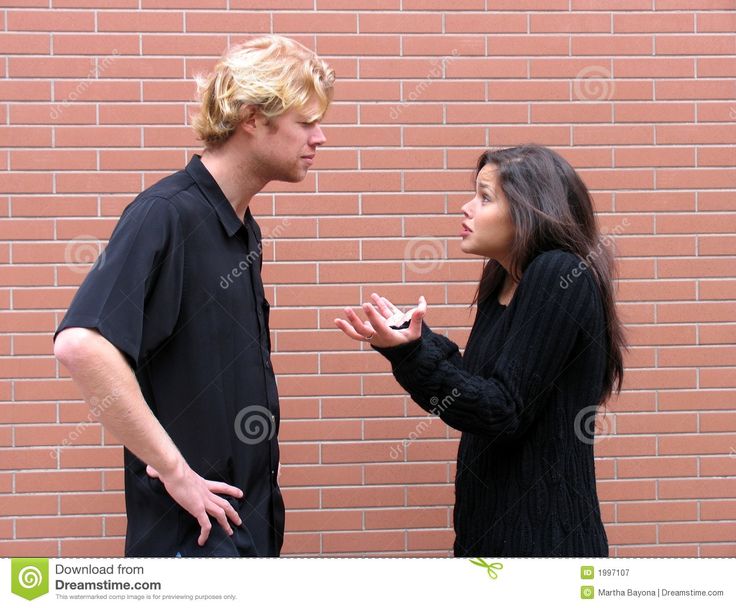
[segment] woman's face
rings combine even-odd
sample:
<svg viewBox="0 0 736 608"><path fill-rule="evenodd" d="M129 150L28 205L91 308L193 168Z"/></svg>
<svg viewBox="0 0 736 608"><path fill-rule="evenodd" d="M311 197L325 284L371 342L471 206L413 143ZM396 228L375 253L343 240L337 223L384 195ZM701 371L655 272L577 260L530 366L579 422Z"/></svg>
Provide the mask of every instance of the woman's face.
<svg viewBox="0 0 736 608"><path fill-rule="evenodd" d="M515 231L508 202L499 183L496 165L486 164L477 176L475 197L463 205L462 209L465 219L463 223L461 249L466 253L493 258L506 266L505 261L510 253Z"/></svg>

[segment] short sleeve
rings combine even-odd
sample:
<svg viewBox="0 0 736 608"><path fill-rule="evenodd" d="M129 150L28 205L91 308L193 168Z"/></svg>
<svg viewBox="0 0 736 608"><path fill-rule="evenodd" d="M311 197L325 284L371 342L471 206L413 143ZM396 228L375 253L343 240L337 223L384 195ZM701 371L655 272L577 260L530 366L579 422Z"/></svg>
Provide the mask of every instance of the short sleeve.
<svg viewBox="0 0 736 608"><path fill-rule="evenodd" d="M179 314L182 291L184 259L184 245L177 209L171 201L159 198L138 198L126 208L114 230L107 245L80 286L65 316L55 333L54 338L63 330L72 327L93 328L120 350L138 367L143 359L173 333Z"/></svg>

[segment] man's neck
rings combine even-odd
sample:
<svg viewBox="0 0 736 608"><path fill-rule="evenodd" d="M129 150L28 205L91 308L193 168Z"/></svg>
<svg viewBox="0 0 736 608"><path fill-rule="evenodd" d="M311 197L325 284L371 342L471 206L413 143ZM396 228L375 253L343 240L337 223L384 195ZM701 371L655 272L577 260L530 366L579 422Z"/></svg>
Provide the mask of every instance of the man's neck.
<svg viewBox="0 0 736 608"><path fill-rule="evenodd" d="M252 199L268 183L258 177L244 158L242 153L238 154L236 150L227 142L218 148L206 149L201 156L202 162L219 186L232 206L237 216L242 222Z"/></svg>

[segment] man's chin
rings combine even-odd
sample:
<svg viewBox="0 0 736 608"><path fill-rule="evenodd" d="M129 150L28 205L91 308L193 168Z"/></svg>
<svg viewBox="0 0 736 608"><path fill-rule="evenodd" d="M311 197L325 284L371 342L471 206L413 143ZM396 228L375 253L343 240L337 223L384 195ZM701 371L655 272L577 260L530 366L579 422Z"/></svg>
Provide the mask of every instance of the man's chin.
<svg viewBox="0 0 736 608"><path fill-rule="evenodd" d="M302 181L306 178L308 171L304 170L296 174L287 175L283 175L279 177L275 177L273 181L278 181L290 183L297 183Z"/></svg>

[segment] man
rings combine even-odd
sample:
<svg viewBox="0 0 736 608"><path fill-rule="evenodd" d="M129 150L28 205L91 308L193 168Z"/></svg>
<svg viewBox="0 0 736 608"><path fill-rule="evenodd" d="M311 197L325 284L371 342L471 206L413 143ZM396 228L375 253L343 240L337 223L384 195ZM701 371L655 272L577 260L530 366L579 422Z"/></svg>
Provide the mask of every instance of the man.
<svg viewBox="0 0 736 608"><path fill-rule="evenodd" d="M275 380L270 361L269 308L261 280L261 233L249 209L250 200L272 180L298 182L304 179L319 147L326 141L319 124L332 98L335 72L312 52L290 39L268 35L229 50L208 78L199 80L201 107L193 126L206 147L201 156L194 155L185 169L167 177L140 194L123 212L106 248L79 289L55 335L54 354L66 367L88 403L104 404L94 410L105 427L124 443L125 493L128 515L125 556L278 556L283 542L284 506L277 483L279 406Z"/></svg>

